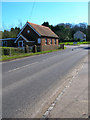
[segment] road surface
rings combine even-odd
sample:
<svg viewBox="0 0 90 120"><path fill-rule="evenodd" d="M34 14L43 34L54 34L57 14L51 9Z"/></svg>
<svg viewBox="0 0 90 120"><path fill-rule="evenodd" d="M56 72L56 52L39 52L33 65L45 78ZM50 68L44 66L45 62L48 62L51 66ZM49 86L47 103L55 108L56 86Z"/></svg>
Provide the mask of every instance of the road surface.
<svg viewBox="0 0 90 120"><path fill-rule="evenodd" d="M79 69L77 69L77 73L75 74L73 78L72 77L69 83L68 81L68 83L64 89L60 93L56 99L57 100L55 105L53 106L51 111L48 111L48 116L44 116L50 118L88 118L89 114L88 113L88 99L89 101L88 94L88 57L87 57L83 60L82 64L79 65ZM51 107L50 105L49 109Z"/></svg>
<svg viewBox="0 0 90 120"><path fill-rule="evenodd" d="M86 46L78 46L73 48L75 49L72 52L72 48L74 47L70 47L65 50L60 51L51 53L34 56L29 57L21 59L5 62L2 65L2 110L2 114L3 118L29 118L38 116L39 112L42 111L44 112L43 108L45 108L45 104L50 101L50 97L56 89L57 88L65 82L63 78L71 71L72 71L77 64L87 55L87 52L88 50Z"/></svg>

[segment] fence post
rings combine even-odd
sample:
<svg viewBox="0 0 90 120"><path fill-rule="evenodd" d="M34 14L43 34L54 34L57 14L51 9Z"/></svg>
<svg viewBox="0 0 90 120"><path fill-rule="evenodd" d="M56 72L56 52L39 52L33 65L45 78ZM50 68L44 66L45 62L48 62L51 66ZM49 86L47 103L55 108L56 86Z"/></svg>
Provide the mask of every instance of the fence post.
<svg viewBox="0 0 90 120"><path fill-rule="evenodd" d="M37 51L37 47L38 46L34 45L33 50L34 53L38 52Z"/></svg>
<svg viewBox="0 0 90 120"><path fill-rule="evenodd" d="M37 51L37 46L35 44L35 54Z"/></svg>
<svg viewBox="0 0 90 120"><path fill-rule="evenodd" d="M25 47L25 53L29 53L29 46L27 44Z"/></svg>
<svg viewBox="0 0 90 120"><path fill-rule="evenodd" d="M64 49L64 44L61 44L60 47L62 49Z"/></svg>

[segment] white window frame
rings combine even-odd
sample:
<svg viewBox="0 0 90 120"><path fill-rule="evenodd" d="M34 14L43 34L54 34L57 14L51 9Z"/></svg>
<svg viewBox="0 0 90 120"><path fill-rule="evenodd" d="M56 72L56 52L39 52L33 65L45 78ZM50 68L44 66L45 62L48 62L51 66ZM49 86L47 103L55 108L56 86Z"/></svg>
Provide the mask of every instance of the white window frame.
<svg viewBox="0 0 90 120"><path fill-rule="evenodd" d="M42 43L41 42L41 38L38 38L38 44Z"/></svg>
<svg viewBox="0 0 90 120"><path fill-rule="evenodd" d="M19 43L22 42L22 48L23 46L23 40L19 40L21 41L18 41L18 48L19 46L20 48Z"/></svg>

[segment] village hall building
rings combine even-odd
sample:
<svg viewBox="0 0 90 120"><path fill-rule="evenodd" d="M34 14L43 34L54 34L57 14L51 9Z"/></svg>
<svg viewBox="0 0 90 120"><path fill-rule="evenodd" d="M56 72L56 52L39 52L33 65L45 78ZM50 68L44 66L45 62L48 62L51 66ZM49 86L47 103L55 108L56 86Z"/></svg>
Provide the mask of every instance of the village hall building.
<svg viewBox="0 0 90 120"><path fill-rule="evenodd" d="M58 48L58 44L59 38L50 28L40 25L35 24L33 23L27 22L21 30L16 39L14 42L16 45L16 47L25 47L26 45L31 46L35 46L33 45L40 46L41 48L40 52L41 51L44 51L57 49Z"/></svg>
<svg viewBox="0 0 90 120"><path fill-rule="evenodd" d="M8 38L10 39L2 39L2 42L7 44L5 44L5 47L14 47L23 48L27 45L29 46L33 46L37 45L35 46L40 46L40 51L44 51L57 49L58 47L59 38L50 28L45 26L39 25L32 23L31 23L27 21L27 22L23 27L19 33L16 38L12 39ZM11 46L11 42L12 40L12 44ZM10 45L9 43L10 41Z"/></svg>

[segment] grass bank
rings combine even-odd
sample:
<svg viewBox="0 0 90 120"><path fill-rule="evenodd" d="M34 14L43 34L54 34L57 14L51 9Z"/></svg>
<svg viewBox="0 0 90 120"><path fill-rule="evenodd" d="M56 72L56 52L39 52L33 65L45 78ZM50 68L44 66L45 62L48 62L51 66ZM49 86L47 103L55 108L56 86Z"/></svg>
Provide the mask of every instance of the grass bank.
<svg viewBox="0 0 90 120"><path fill-rule="evenodd" d="M15 59L22 58L30 56L43 54L48 53L55 52L63 49L58 49L56 50L45 51L33 53L24 53L17 55L10 56L6 55L2 55L0 59L0 61L7 61ZM63 48L66 49L66 47Z"/></svg>
<svg viewBox="0 0 90 120"><path fill-rule="evenodd" d="M90 44L90 41L85 41L83 42L62 42L58 44L72 45L76 45L85 44Z"/></svg>

